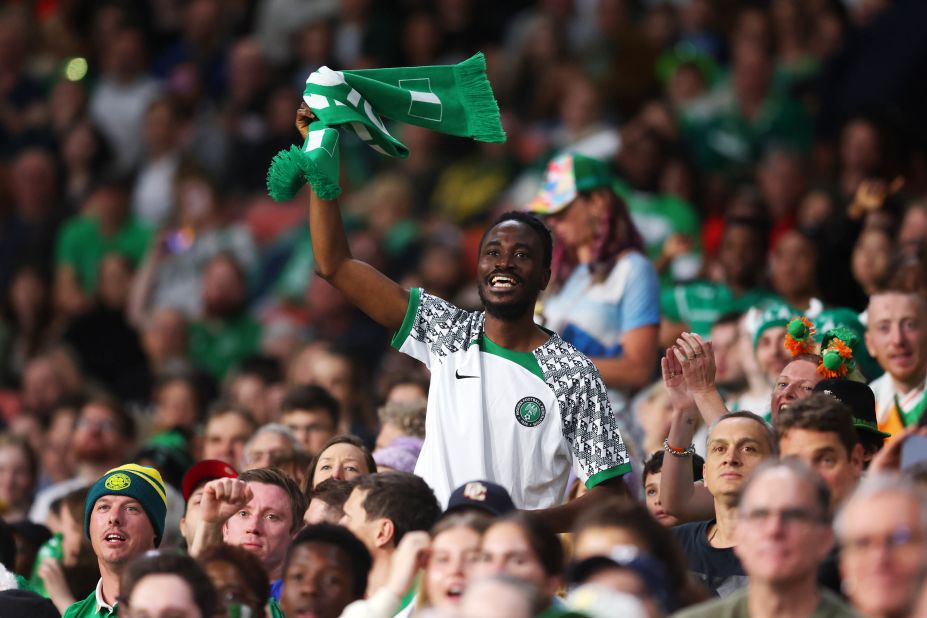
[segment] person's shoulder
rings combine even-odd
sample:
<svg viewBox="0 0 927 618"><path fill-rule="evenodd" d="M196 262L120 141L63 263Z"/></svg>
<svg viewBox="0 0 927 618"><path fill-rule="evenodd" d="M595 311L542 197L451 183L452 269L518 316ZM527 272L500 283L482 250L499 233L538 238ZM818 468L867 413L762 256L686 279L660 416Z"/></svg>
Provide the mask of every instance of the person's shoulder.
<svg viewBox="0 0 927 618"><path fill-rule="evenodd" d="M555 371L560 370L575 369L576 374L586 370L595 369L595 365L588 356L570 343L561 338L558 334L552 333L549 339L536 350L536 355L543 370L548 374L548 368Z"/></svg>
<svg viewBox="0 0 927 618"><path fill-rule="evenodd" d="M746 609L745 605L746 589L742 589L724 598L707 601L672 614L672 618L734 618L744 614L740 610L741 608Z"/></svg>
<svg viewBox="0 0 927 618"><path fill-rule="evenodd" d="M67 608L61 618L78 618L84 616L92 616L96 609L96 593L94 589L85 599L76 602Z"/></svg>
<svg viewBox="0 0 927 618"><path fill-rule="evenodd" d="M694 522L690 522L677 525L670 528L671 533L681 542L688 543L693 543L701 534L703 537L710 522L706 521L698 521Z"/></svg>
<svg viewBox="0 0 927 618"><path fill-rule="evenodd" d="M847 602L834 592L825 588L820 588L820 601L818 607L813 615L814 618L857 618L859 615Z"/></svg>

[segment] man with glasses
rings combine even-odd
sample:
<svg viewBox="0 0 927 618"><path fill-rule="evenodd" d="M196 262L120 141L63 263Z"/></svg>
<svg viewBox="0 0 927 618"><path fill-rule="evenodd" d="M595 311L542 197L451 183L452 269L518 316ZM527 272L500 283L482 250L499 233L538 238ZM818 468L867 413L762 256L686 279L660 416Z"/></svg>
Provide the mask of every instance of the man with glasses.
<svg viewBox="0 0 927 618"><path fill-rule="evenodd" d="M922 489L904 477L886 474L875 474L863 480L841 509L834 525L842 548L840 564L843 581L843 589L857 610L864 616L886 618L910 616L927 574L927 500Z"/></svg>
<svg viewBox="0 0 927 618"><path fill-rule="evenodd" d="M82 406L75 424L72 447L76 465L74 477L50 486L37 495L29 514L30 521L44 524L52 502L74 490L88 486L111 469L124 463L134 446L136 429L133 419L117 400L106 395L94 395Z"/></svg>
<svg viewBox="0 0 927 618"><path fill-rule="evenodd" d="M830 492L823 480L803 464L794 460L779 461L767 460L759 465L744 487L738 507L739 521L734 533L735 543L734 550L750 580L747 587L721 600L705 603L677 615L681 618L736 617L753 618L831 618L855 616L853 610L827 589L819 589L816 579L819 564L829 553L834 542L829 519Z"/></svg>

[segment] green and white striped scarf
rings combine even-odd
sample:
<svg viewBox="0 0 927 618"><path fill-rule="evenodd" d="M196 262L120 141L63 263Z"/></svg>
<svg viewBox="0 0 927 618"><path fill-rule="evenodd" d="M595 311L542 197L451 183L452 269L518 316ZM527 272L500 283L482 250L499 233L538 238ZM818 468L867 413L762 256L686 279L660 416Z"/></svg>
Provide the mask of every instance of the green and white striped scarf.
<svg viewBox="0 0 927 618"><path fill-rule="evenodd" d="M372 148L383 155L400 158L408 157L409 150L388 131L383 122L384 118L428 128L443 133L488 142L505 142L505 135L501 126L499 110L486 74L483 54L479 53L456 65L336 71L323 67L308 77L303 99L319 119L311 124L303 146L280 151L274 158L268 171L267 184L269 195L276 201L291 200L305 183L310 184L317 195L325 200L339 197L340 128L351 130Z"/></svg>

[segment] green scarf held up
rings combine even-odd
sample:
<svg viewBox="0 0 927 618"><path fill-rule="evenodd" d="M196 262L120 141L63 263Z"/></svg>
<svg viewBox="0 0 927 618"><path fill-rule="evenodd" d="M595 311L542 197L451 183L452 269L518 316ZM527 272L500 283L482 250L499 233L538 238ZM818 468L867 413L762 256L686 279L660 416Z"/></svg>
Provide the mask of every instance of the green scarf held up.
<svg viewBox="0 0 927 618"><path fill-rule="evenodd" d="M501 126L499 110L487 77L483 53L455 65L335 71L323 66L308 77L303 99L319 119L311 124L303 147L292 146L275 156L268 171L267 184L269 195L276 201L291 200L306 182L321 199L333 199L339 196L340 128L350 129L372 148L383 155L400 158L408 157L409 149L389 133L382 120L386 118L431 129L443 133L488 142L505 142L505 134Z"/></svg>

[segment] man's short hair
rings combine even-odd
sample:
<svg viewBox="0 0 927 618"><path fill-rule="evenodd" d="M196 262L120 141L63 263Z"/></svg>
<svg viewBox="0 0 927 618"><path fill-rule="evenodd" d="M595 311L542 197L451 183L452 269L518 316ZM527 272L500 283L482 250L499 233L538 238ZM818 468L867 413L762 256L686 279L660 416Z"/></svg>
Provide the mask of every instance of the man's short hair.
<svg viewBox="0 0 927 618"><path fill-rule="evenodd" d="M831 492L823 478L802 461L793 458L785 459L770 458L760 462L747 480L738 496L738 508L742 510L744 503L744 498L751 487L764 475L774 470L782 469L786 470L797 478L806 482L813 488L814 498L820 517L825 521L829 516Z"/></svg>
<svg viewBox="0 0 927 618"><path fill-rule="evenodd" d="M775 428L780 441L790 430L797 429L836 434L846 451L847 457L851 456L854 448L859 442L858 436L853 424L852 412L848 406L835 398L823 393L814 393L805 398L790 404L780 411L775 422Z"/></svg>
<svg viewBox="0 0 927 618"><path fill-rule="evenodd" d="M410 473L400 472L387 472L383 473L365 475L355 480L354 488L366 492L362 506L368 521L377 518L386 518L393 523L394 530L393 541L395 547L407 532L421 530L428 531L434 524L442 512L433 491L422 478Z"/></svg>
<svg viewBox="0 0 927 618"><path fill-rule="evenodd" d="M255 554L240 547L223 543L204 550L197 560L204 567L213 562L223 562L233 567L237 572L245 586L262 605L267 598L271 583L263 565Z"/></svg>
<svg viewBox="0 0 927 618"><path fill-rule="evenodd" d="M315 385L301 385L289 389L283 399L280 406L282 415L296 411L310 411L321 410L326 412L330 417L333 431L340 421L339 403L325 388Z"/></svg>
<svg viewBox="0 0 927 618"><path fill-rule="evenodd" d="M354 487L352 482L344 480L329 478L309 490L308 501L319 500L331 506L342 510Z"/></svg>
<svg viewBox="0 0 927 618"><path fill-rule="evenodd" d="M352 572L353 578L353 599L364 598L367 586L368 574L372 566L372 557L365 545L352 533L345 527L328 523L321 523L306 526L295 537L288 548L283 568L284 579L293 554L300 545L311 543L328 544L339 548L345 552L349 558L348 565Z"/></svg>
<svg viewBox="0 0 927 618"><path fill-rule="evenodd" d="M744 410L725 412L710 425L708 433L708 440L715 429L720 423L730 419L743 418L754 421L760 425L764 430L764 434L772 455L778 455L778 440L774 428L760 416L752 412Z"/></svg>
<svg viewBox="0 0 927 618"><path fill-rule="evenodd" d="M277 486L284 490L288 497L290 502L292 518L291 523L291 534L303 525L303 516L308 506L307 501L297 482L289 477L277 468L260 468L243 472L238 478L247 483L260 483Z"/></svg>
<svg viewBox="0 0 927 618"><path fill-rule="evenodd" d="M425 424L427 404L424 400L414 402L397 402L389 403L377 409L381 425L389 423L397 426L404 434L421 438L425 438Z"/></svg>
<svg viewBox="0 0 927 618"><path fill-rule="evenodd" d="M218 604L217 593L211 580L197 561L187 555L171 551L154 551L145 553L131 562L122 577L120 588L120 600L124 602L129 599L137 583L146 576L156 574L170 574L177 575L190 586L192 597L202 616L213 616Z"/></svg>
<svg viewBox="0 0 927 618"><path fill-rule="evenodd" d="M258 424L251 413L244 407L227 400L221 400L210 406L205 423L205 427L213 420L228 415L234 415L238 416L250 426L252 432L257 430Z"/></svg>
<svg viewBox="0 0 927 618"><path fill-rule="evenodd" d="M522 211L508 211L500 215L486 230L480 240L479 247L482 247L489 232L499 225L508 221L515 221L523 224L532 229L538 237L542 244L543 251L542 258L542 264L545 269L550 269L552 260L553 250L553 238L550 230L540 218L530 213Z"/></svg>

